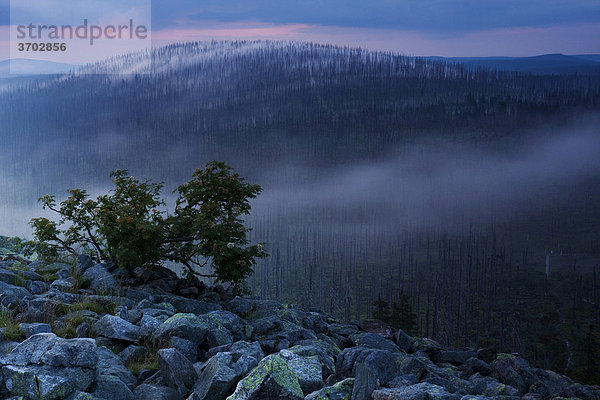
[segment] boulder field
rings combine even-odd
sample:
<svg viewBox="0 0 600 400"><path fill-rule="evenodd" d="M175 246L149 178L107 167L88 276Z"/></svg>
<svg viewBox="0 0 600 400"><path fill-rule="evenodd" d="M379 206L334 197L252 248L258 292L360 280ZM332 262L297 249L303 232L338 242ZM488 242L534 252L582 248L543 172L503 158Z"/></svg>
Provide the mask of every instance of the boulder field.
<svg viewBox="0 0 600 400"><path fill-rule="evenodd" d="M380 321L343 323L324 313L253 297L234 297L221 287L206 287L202 282L179 279L169 271L134 271L127 273L106 265L93 263L89 257L79 256L75 265L14 260L0 262L0 399L135 400L303 400L486 400L539 400L564 399L600 400L600 388L577 383L562 374L533 367L519 355L498 353L493 349L447 349L431 339L411 337L402 331L393 332Z"/></svg>

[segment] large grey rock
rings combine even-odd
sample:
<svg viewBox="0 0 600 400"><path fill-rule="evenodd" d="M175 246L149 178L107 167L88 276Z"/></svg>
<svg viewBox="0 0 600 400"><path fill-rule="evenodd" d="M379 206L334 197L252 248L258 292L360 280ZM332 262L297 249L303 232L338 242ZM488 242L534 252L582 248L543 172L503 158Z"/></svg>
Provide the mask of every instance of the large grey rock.
<svg viewBox="0 0 600 400"><path fill-rule="evenodd" d="M0 364L5 365L11 364L9 365L25 366L29 364L41 364L41 358L48 350L54 346L58 338L55 334L50 333L48 334L42 334L34 335L18 345L7 355L0 359Z"/></svg>
<svg viewBox="0 0 600 400"><path fill-rule="evenodd" d="M156 318L146 314L143 314L143 315L139 323L140 328L141 328L147 333L150 335L154 335L156 331L164 321L161 321Z"/></svg>
<svg viewBox="0 0 600 400"><path fill-rule="evenodd" d="M198 348L197 344L189 340L177 337L178 336L173 336L169 341L169 345L166 347L174 348L176 349L190 360L190 362L195 363L198 359Z"/></svg>
<svg viewBox="0 0 600 400"><path fill-rule="evenodd" d="M362 363L372 371L383 387L396 376L401 375L403 364L409 356L403 353L358 347L346 349L338 356L336 364L336 373L339 378L356 377L356 367Z"/></svg>
<svg viewBox="0 0 600 400"><path fill-rule="evenodd" d="M66 269L70 269L70 265L68 264L62 263L56 262L58 263L44 264L36 264L34 267L37 273L56 273L61 270Z"/></svg>
<svg viewBox="0 0 600 400"><path fill-rule="evenodd" d="M160 370L160 374L168 386L174 388L182 396L188 395L197 379L197 374L192 364L185 356L175 349L171 348L169 349L162 349L158 351L158 357Z"/></svg>
<svg viewBox="0 0 600 400"><path fill-rule="evenodd" d="M264 310L272 310L281 307L279 302L272 300L264 300L257 298L244 298L238 297L226 303L226 308L241 317L247 319L254 319L258 315L262 315Z"/></svg>
<svg viewBox="0 0 600 400"><path fill-rule="evenodd" d="M260 340L261 342L267 340L285 340L292 345L301 340L317 340L316 334L312 331L304 328L300 325L291 322L287 319L283 319L278 315L274 314L253 320L250 322L253 332L253 337Z"/></svg>
<svg viewBox="0 0 600 400"><path fill-rule="evenodd" d="M154 333L154 337L159 340L166 340L173 336L175 336L189 340L199 345L203 343L208 333L209 327L204 320L199 318L197 315L189 313L185 314L179 313L166 320Z"/></svg>
<svg viewBox="0 0 600 400"><path fill-rule="evenodd" d="M212 320L214 325L219 327L223 327L233 336L233 340L236 341L247 339L245 332L247 324L245 321L235 314L229 311L221 310L213 311L201 316L209 325L212 325L210 321Z"/></svg>
<svg viewBox="0 0 600 400"><path fill-rule="evenodd" d="M351 397L353 392L354 378L348 378L331 386L329 386L312 393L305 397L305 400L349 400Z"/></svg>
<svg viewBox="0 0 600 400"><path fill-rule="evenodd" d="M203 368L205 368L211 363L218 363L219 367L216 373L218 381L218 375L225 375L218 372L222 365L226 365L226 368L235 371L235 382L241 378L246 376L248 372L257 366L264 357L264 354L258 342L249 343L244 341L240 341L235 343L211 349L207 354L212 357ZM209 377L212 376L209 369ZM200 375L203 375L201 370Z"/></svg>
<svg viewBox="0 0 600 400"><path fill-rule="evenodd" d="M140 310L144 316L149 316L154 318L158 320L162 323L163 322L177 313L176 311L172 311L164 308L142 308L138 310Z"/></svg>
<svg viewBox="0 0 600 400"><path fill-rule="evenodd" d="M205 364L188 400L201 400L224 399L230 390L238 380L239 376L235 369L235 364L232 358L232 353L218 353Z"/></svg>
<svg viewBox="0 0 600 400"><path fill-rule="evenodd" d="M220 352L230 352L235 354L236 358L240 358L246 356L256 358L259 362L265 355L259 343L257 342L238 341L234 343L216 347L210 349L207 353L208 357L211 357L215 355Z"/></svg>
<svg viewBox="0 0 600 400"><path fill-rule="evenodd" d="M84 391L90 386L94 378L94 371L89 369L75 368L61 368L39 365L18 366L12 365L7 365L1 368L3 377L7 389L11 394L31 399L42 399L47 400L64 399L76 390Z"/></svg>
<svg viewBox="0 0 600 400"><path fill-rule="evenodd" d="M30 364L42 365L46 365L54 367L78 367L91 369L95 369L98 358L96 347L92 339L63 339L58 337L52 333L43 333L32 336L14 348L9 354L4 357L0 358L0 364L5 365L22 366L26 366Z"/></svg>
<svg viewBox="0 0 600 400"><path fill-rule="evenodd" d="M472 357L468 359L461 368L462 372L462 377L466 379L467 378L476 373L480 373L483 375L489 375L491 371L490 366L484 361L480 359Z"/></svg>
<svg viewBox="0 0 600 400"><path fill-rule="evenodd" d="M528 387L527 377L530 375L529 371L529 366L525 360L508 354L502 354L491 364L492 374L498 381L504 384L509 385L519 390L520 395L525 393ZM529 382L530 385L533 382Z"/></svg>
<svg viewBox="0 0 600 400"><path fill-rule="evenodd" d="M135 388L133 393L136 399L143 400L181 400L181 396L174 389L164 386L153 385L147 384L143 384Z"/></svg>
<svg viewBox="0 0 600 400"><path fill-rule="evenodd" d="M270 355L261 360L258 366L251 371L248 375L238 383L235 392L226 400L262 400L266 399L299 400L304 399L304 395L300 386L297 375L280 355Z"/></svg>
<svg viewBox="0 0 600 400"><path fill-rule="evenodd" d="M392 340L387 339L380 335L371 333L361 333L359 334L350 336L351 340L353 341L356 346L378 349L387 351L392 352L396 352L401 350Z"/></svg>
<svg viewBox="0 0 600 400"><path fill-rule="evenodd" d="M21 280L22 282L23 278L13 271L2 268L0 268L0 281L11 285L17 285Z"/></svg>
<svg viewBox="0 0 600 400"><path fill-rule="evenodd" d="M468 380L473 384L473 391L476 393L481 393L485 394L489 396L518 396L519 392L516 388L499 382L491 377L484 377L477 373Z"/></svg>
<svg viewBox="0 0 600 400"><path fill-rule="evenodd" d="M126 384L129 389L133 389L137 381L131 372L125 366L121 358L105 347L99 347L97 351L98 356L97 377L99 379L105 376L112 376L116 377L124 383Z"/></svg>
<svg viewBox="0 0 600 400"><path fill-rule="evenodd" d="M323 382L322 369L321 365L317 356L302 357L288 350L282 350L278 353L286 362L289 368L297 375L300 386L304 394L306 395L320 389L324 386Z"/></svg>
<svg viewBox="0 0 600 400"><path fill-rule="evenodd" d="M90 281L90 287L96 291L105 292L109 292L114 291L117 287L117 283L115 279L112 274L108 271L104 265L100 264L97 264L85 270L82 275L82 278Z"/></svg>
<svg viewBox="0 0 600 400"><path fill-rule="evenodd" d="M41 360L42 364L58 367L78 367L91 369L95 369L98 362L98 355L97 348L93 339L87 338L66 339L58 338L54 346L42 355Z"/></svg>
<svg viewBox="0 0 600 400"><path fill-rule="evenodd" d="M380 383L376 375L376 373L363 363L361 363L355 367L355 379L352 392L352 400L370 400L372 396L373 391L379 389Z"/></svg>
<svg viewBox="0 0 600 400"><path fill-rule="evenodd" d="M234 339L230 331L225 324L227 324L234 329L236 325L241 326L243 324L232 318L228 319L229 316L239 318L230 312L225 311L211 312L197 317L208 326L208 330L206 334L205 347L209 349L215 347L233 343ZM223 314L225 318L222 322L221 317Z"/></svg>
<svg viewBox="0 0 600 400"><path fill-rule="evenodd" d="M449 363L455 365L462 365L466 363L468 359L477 357L477 353L475 351L461 350L442 350L435 356L437 357L433 360L437 363Z"/></svg>
<svg viewBox="0 0 600 400"><path fill-rule="evenodd" d="M214 311L222 309L222 307L216 303L208 302L201 301L179 296L170 295L168 296L164 296L164 300L171 304L181 313L191 313L197 315L202 315Z"/></svg>
<svg viewBox="0 0 600 400"><path fill-rule="evenodd" d="M49 287L50 286L46 283L42 281L34 280L27 280L24 287L34 295L40 295L48 291Z"/></svg>
<svg viewBox="0 0 600 400"><path fill-rule="evenodd" d="M67 400L104 400L97 397L89 393L78 391L73 392L70 396L65 399Z"/></svg>
<svg viewBox="0 0 600 400"><path fill-rule="evenodd" d="M335 360L334 356L338 354L339 348L337 351L325 343L320 341L313 341L309 344L303 345L299 345L289 348L289 351L302 357L317 356L322 367L324 378L335 373Z"/></svg>
<svg viewBox="0 0 600 400"><path fill-rule="evenodd" d="M0 281L0 305L8 307L14 307L23 301L31 297L31 293L26 289L22 287L16 286Z"/></svg>
<svg viewBox="0 0 600 400"><path fill-rule="evenodd" d="M106 315L94 324L95 331L98 335L113 339L116 339L134 343L139 341L145 332L139 327L119 317L111 315Z"/></svg>
<svg viewBox="0 0 600 400"><path fill-rule="evenodd" d="M111 400L137 400L133 393L127 385L115 376L105 375L97 378L95 385L95 389L92 393L95 397Z"/></svg>
<svg viewBox="0 0 600 400"><path fill-rule="evenodd" d="M449 393L445 388L428 383L420 383L409 387L387 389L387 388L375 390L372 395L372 400L426 400L430 399L443 400L460 400L462 395Z"/></svg>

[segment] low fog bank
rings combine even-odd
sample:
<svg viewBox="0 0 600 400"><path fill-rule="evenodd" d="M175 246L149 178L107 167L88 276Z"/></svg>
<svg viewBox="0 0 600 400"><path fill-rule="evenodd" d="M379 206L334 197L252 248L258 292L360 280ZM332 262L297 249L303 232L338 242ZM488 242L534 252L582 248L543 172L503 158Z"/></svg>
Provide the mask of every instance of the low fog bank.
<svg viewBox="0 0 600 400"><path fill-rule="evenodd" d="M351 232L367 235L375 232L384 234L408 229L463 230L473 223L489 224L527 215L532 212L550 215L557 205L578 202L596 204L590 197L597 193L600 173L600 134L594 120L550 136L544 131L535 132L515 144L483 147L466 144L459 145L440 140L407 145L392 151L377 161L341 165L313 164L301 158L280 160L252 174L248 181L263 185L264 191L254 202L253 214L249 221L256 229L257 240L267 232L279 242L289 240L285 232L301 227L310 233L325 230L343 234ZM32 167L43 172L42 178L28 170L20 174L0 168L0 235L17 236L30 236L29 219L45 214L34 200L46 193L56 194L59 201L66 197L67 189L73 187L86 188L93 196L108 191L108 170L98 170L94 181L77 175L79 171L64 171L56 160L52 168L32 162ZM194 167L175 163L172 168L178 167L180 175L189 177ZM245 175L244 161L227 159L241 174ZM167 182L163 194L167 195L182 182ZM38 153L36 159L45 165L49 161ZM148 176L134 168L132 172L141 178ZM55 183L49 178L54 175L61 177ZM171 158L184 159L177 156L166 155Z"/></svg>
<svg viewBox="0 0 600 400"><path fill-rule="evenodd" d="M444 142L417 144L399 149L381 161L321 171L318 178L306 182L287 185L265 185L265 191L255 203L256 218L274 218L306 223L312 222L351 225L377 224L378 229L396 229L407 226L425 229L432 228L449 230L472 223L500 222L505 219L551 208L574 197L586 197L590 193L572 192L586 182L593 183L600 174L600 133L594 126L584 125L547 138L540 132L523 141L520 145L486 150L468 145L457 145ZM303 167L291 166L298 171L280 171L281 174L303 176Z"/></svg>

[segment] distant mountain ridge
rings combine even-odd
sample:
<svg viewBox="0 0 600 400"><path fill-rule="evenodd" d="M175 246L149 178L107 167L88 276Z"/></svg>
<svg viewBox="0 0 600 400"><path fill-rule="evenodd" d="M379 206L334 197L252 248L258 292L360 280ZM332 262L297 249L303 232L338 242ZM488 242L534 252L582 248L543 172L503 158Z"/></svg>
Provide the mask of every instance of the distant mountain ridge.
<svg viewBox="0 0 600 400"><path fill-rule="evenodd" d="M531 57L426 57L431 60L462 64L474 68L486 68L494 70L536 74L581 74L600 73L600 55L575 55L553 54L545 54Z"/></svg>
<svg viewBox="0 0 600 400"><path fill-rule="evenodd" d="M77 66L69 64L49 61L26 59L20 58L18 59L9 59L0 61L0 78L9 78L30 75L48 75L66 73L75 69ZM13 68L12 73L11 72L11 63Z"/></svg>

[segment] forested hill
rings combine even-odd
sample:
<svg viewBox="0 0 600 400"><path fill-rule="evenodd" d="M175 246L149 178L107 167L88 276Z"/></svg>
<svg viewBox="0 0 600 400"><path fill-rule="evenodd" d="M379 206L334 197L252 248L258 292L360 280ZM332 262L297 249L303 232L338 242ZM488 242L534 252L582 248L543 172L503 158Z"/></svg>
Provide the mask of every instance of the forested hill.
<svg viewBox="0 0 600 400"><path fill-rule="evenodd" d="M157 163L165 173L158 178L182 180L177 171L188 171L183 166L214 158L228 159L249 173L261 175L268 160L295 159L314 164L329 165L374 158L396 145L431 136L461 141L517 136L540 124L564 123L570 115L598 110L600 106L600 78L596 76L532 76L470 69L463 66L389 54L329 46L280 42L215 42L178 44L157 49L150 55L134 55L87 67L89 72L146 71L150 56L152 72L119 76L74 74L55 79L39 80L0 94L0 132L3 142L3 151L9 154L30 154L43 146L51 145L55 151L52 157L83 176L97 176L98 166L105 170L121 164L154 175ZM17 156L10 164L15 176L31 169L32 162ZM42 163L47 151L37 155L34 163ZM50 171L43 169L35 172L43 174Z"/></svg>

